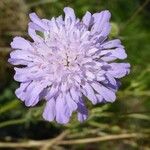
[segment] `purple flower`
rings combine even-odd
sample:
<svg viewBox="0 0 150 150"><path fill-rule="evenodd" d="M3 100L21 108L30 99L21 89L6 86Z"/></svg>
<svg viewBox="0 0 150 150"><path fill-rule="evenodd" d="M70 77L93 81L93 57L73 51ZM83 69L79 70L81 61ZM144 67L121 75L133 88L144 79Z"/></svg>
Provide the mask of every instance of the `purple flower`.
<svg viewBox="0 0 150 150"><path fill-rule="evenodd" d="M64 9L65 15L64 20L62 16L49 20L45 19L40 19L35 13L31 13L30 15L31 22L29 22L28 33L33 40L33 43L21 37L15 37L11 45L13 50L10 55L9 62L14 65L19 66L14 68L15 72L14 79L19 82L21 82L20 86L15 92L18 98L25 102L25 106L34 106L42 99L46 99L46 105L43 114L44 119L50 121L56 120L59 123L66 124L69 120L73 112L77 110L79 122L87 119L88 113L84 100L87 98L94 104L105 102L114 102L116 98L115 94L119 86L119 79L128 74L130 66L128 63L122 63L112 62L118 59L125 59L127 56L124 49L119 39L112 40L108 41L108 36L111 28L109 20L111 15L109 11L106 10L99 13L92 14L87 11L81 21L76 17L72 8L66 7Z"/></svg>

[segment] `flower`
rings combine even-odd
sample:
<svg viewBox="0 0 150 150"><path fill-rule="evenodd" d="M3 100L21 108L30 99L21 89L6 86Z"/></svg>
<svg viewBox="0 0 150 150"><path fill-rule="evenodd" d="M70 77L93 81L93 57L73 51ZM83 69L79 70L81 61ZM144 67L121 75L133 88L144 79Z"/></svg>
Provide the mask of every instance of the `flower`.
<svg viewBox="0 0 150 150"><path fill-rule="evenodd" d="M108 10L93 14L87 11L81 21L76 17L72 8L64 7L65 17L60 16L56 18L53 17L51 20L44 19L40 19L35 13L31 13L30 15L31 22L29 22L28 33L33 40L33 43L21 37L15 37L11 43L11 46L13 50L10 54L9 63L19 66L14 68L15 72L14 79L19 82L21 82L20 87L15 91L16 96L24 102L26 106L34 106L42 99L46 99L46 105L43 114L44 119L50 121L56 120L58 123L67 124L73 112L77 111L78 120L83 121L87 119L88 113L85 103L85 98L89 99L94 104L106 102L114 102L116 98L115 94L117 91L120 84L118 79L128 74L130 66L129 63L124 63L112 62L118 59L125 59L127 56L124 49L119 39L112 40L108 40L108 35L110 32L111 28L109 20L111 15Z"/></svg>

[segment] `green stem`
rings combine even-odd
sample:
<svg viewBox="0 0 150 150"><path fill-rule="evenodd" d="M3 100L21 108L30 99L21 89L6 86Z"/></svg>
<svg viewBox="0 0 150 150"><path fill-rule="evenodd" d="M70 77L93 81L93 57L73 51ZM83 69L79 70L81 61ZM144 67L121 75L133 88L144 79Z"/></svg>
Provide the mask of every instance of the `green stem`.
<svg viewBox="0 0 150 150"><path fill-rule="evenodd" d="M148 4L150 1L150 0L145 0L145 2L137 8L137 9L129 19L127 20L125 25L122 29L122 32L129 24L129 23L133 21L136 17L144 8L144 6L145 8L147 4L148 6Z"/></svg>
<svg viewBox="0 0 150 150"><path fill-rule="evenodd" d="M15 119L13 120L7 121L0 123L0 128L1 128L11 125L22 124L27 121L25 120L27 119L16 119L18 120Z"/></svg>
<svg viewBox="0 0 150 150"><path fill-rule="evenodd" d="M17 100L13 100L13 101L8 103L3 106L0 107L0 114L4 113L15 108L19 105L19 101Z"/></svg>
<svg viewBox="0 0 150 150"><path fill-rule="evenodd" d="M118 94L120 96L124 96L122 97L129 96L150 96L150 91L132 91L127 90L123 91L119 91Z"/></svg>
<svg viewBox="0 0 150 150"><path fill-rule="evenodd" d="M56 2L58 0L40 0L40 1L27 4L27 7L30 8L41 5L44 5L50 3Z"/></svg>

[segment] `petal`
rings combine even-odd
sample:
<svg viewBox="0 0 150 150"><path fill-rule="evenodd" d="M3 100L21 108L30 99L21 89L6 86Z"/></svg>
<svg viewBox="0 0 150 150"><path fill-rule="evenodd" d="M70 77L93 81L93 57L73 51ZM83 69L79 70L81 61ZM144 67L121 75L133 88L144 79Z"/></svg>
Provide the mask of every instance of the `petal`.
<svg viewBox="0 0 150 150"><path fill-rule="evenodd" d="M59 93L59 95L56 100L56 121L61 124L65 124L69 122L69 118L70 117L66 116L67 109L67 105L65 100Z"/></svg>
<svg viewBox="0 0 150 150"><path fill-rule="evenodd" d="M62 82L60 88L61 91L63 92L67 91L68 87L68 86L67 82Z"/></svg>
<svg viewBox="0 0 150 150"><path fill-rule="evenodd" d="M45 30L36 24L32 22L29 22L28 26L33 29L41 32L45 32L43 31Z"/></svg>
<svg viewBox="0 0 150 150"><path fill-rule="evenodd" d="M92 34L97 33L95 32L101 33L101 36L105 37L109 34L110 30L110 25L109 21L111 16L110 12L107 10L103 11L102 12L93 14L94 20L94 24L91 30Z"/></svg>
<svg viewBox="0 0 150 150"><path fill-rule="evenodd" d="M79 99L81 100L77 103L78 107L78 120L81 122L85 121L87 119L88 115L88 111L82 99Z"/></svg>
<svg viewBox="0 0 150 150"><path fill-rule="evenodd" d="M106 73L107 81L108 79L109 83L115 86L117 86L117 83L115 78L108 73Z"/></svg>
<svg viewBox="0 0 150 150"><path fill-rule="evenodd" d="M114 50L102 50L100 54L102 56L101 59L105 61L112 61L118 59L125 59L127 56L127 54L126 54L124 49L122 48L117 48Z"/></svg>
<svg viewBox="0 0 150 150"><path fill-rule="evenodd" d="M46 99L51 99L53 97L58 93L59 89L58 88L60 87L52 85L48 91L46 97Z"/></svg>
<svg viewBox="0 0 150 150"><path fill-rule="evenodd" d="M84 15L82 20L84 24L88 27L91 25L92 21L92 16L90 12L86 12L86 14Z"/></svg>
<svg viewBox="0 0 150 150"><path fill-rule="evenodd" d="M56 106L55 99L53 98L48 100L44 109L43 116L44 119L48 121L53 121L55 117L56 113L56 111L55 104Z"/></svg>
<svg viewBox="0 0 150 150"><path fill-rule="evenodd" d="M89 49L87 53L87 57L88 56L93 54L99 50L98 48L91 48L93 49Z"/></svg>
<svg viewBox="0 0 150 150"><path fill-rule="evenodd" d="M101 41L103 41L103 37L107 37L111 30L111 26L109 22L104 24L106 25L103 27L103 29L100 34L99 37L102 37Z"/></svg>
<svg viewBox="0 0 150 150"><path fill-rule="evenodd" d="M28 106L33 106L37 104L39 102L40 98L40 94L44 89L45 87L46 89L47 83L36 82L34 81L35 82L30 82L30 84L22 83L21 84L20 88L16 90L15 94L16 94L18 98L25 102L25 105ZM26 84L26 88L25 86Z"/></svg>
<svg viewBox="0 0 150 150"><path fill-rule="evenodd" d="M60 26L64 24L63 18L62 15L56 18L57 25L58 24Z"/></svg>
<svg viewBox="0 0 150 150"><path fill-rule="evenodd" d="M32 82L24 82L26 83L21 83L19 88L17 89L16 89L15 93L18 98L23 101L24 101L25 97L25 92L27 88L30 84Z"/></svg>
<svg viewBox="0 0 150 150"><path fill-rule="evenodd" d="M30 43L30 42L21 37L16 37L12 40L14 41L10 43L12 44L10 44L13 49L17 49L28 50L33 50L33 48Z"/></svg>
<svg viewBox="0 0 150 150"><path fill-rule="evenodd" d="M23 50L15 50L10 53L10 57L13 59L19 59L23 60L30 61L30 62L33 61L34 57L35 59L35 55L31 54L29 51Z"/></svg>
<svg viewBox="0 0 150 150"><path fill-rule="evenodd" d="M103 43L101 46L102 47L105 49L114 48L118 47L123 48L125 47L121 45L121 41L118 39L113 39L115 40L111 40Z"/></svg>
<svg viewBox="0 0 150 150"><path fill-rule="evenodd" d="M70 24L75 22L76 17L73 9L69 7L65 7L64 9L65 15L65 22L66 26L67 24L71 25Z"/></svg>
<svg viewBox="0 0 150 150"><path fill-rule="evenodd" d="M16 81L23 82L27 82L33 80L40 79L41 80L44 75L44 73L41 69L40 70L38 66L31 66L33 67L18 68L15 67L14 69L16 72L14 76L14 78Z"/></svg>
<svg viewBox="0 0 150 150"><path fill-rule="evenodd" d="M76 81L80 84L81 83L81 79L80 75L76 74L73 76L73 77L75 81Z"/></svg>
<svg viewBox="0 0 150 150"><path fill-rule="evenodd" d="M78 102L79 101L80 93L75 87L71 87L70 90L70 94L72 98L75 102Z"/></svg>
<svg viewBox="0 0 150 150"><path fill-rule="evenodd" d="M49 29L46 23L41 20L36 14L37 13L30 13L29 16L32 22L36 24L38 26L44 29L45 30L49 30Z"/></svg>
<svg viewBox="0 0 150 150"><path fill-rule="evenodd" d="M115 79L114 78L115 77L110 77L114 79L112 80L115 80L116 83L114 85L111 81L110 83L110 78L108 82L106 81L102 82L103 85L115 93L116 93L120 86L121 85L119 81ZM110 74L109 76L111 76ZM108 75L108 74L107 73L107 75Z"/></svg>
<svg viewBox="0 0 150 150"><path fill-rule="evenodd" d="M101 96L103 95L97 94L96 95L97 101L98 103L102 103L104 100L105 99Z"/></svg>
<svg viewBox="0 0 150 150"><path fill-rule="evenodd" d="M114 102L116 98L115 93L109 89L100 84L95 82L96 83L93 83L91 84L95 91L97 91L106 101L110 102Z"/></svg>
<svg viewBox="0 0 150 150"><path fill-rule="evenodd" d="M40 42L39 43L43 41L43 40L40 36L36 34L35 29L32 29L29 25L28 28L28 32L29 36L36 42Z"/></svg>
<svg viewBox="0 0 150 150"><path fill-rule="evenodd" d="M51 25L50 25L52 33L59 33L60 31L57 24L56 19L53 17L51 20Z"/></svg>
<svg viewBox="0 0 150 150"><path fill-rule="evenodd" d="M83 90L85 91L84 94L94 105L95 103L96 105L97 101L93 88L87 83L86 82L84 87L83 85Z"/></svg>
<svg viewBox="0 0 150 150"><path fill-rule="evenodd" d="M77 105L76 102L71 98L73 97L71 97L69 92L68 91L65 95L66 101L69 109L71 113L70 116L72 113L72 112L76 110L77 109Z"/></svg>
<svg viewBox="0 0 150 150"><path fill-rule="evenodd" d="M25 65L25 66L30 64L28 61L20 59L9 58L8 61L10 64L17 65Z"/></svg>
<svg viewBox="0 0 150 150"><path fill-rule="evenodd" d="M110 64L111 68L108 72L110 74L114 77L117 78L122 78L124 76L128 75L130 71L130 64L128 63L112 63Z"/></svg>
<svg viewBox="0 0 150 150"><path fill-rule="evenodd" d="M88 80L92 80L96 78L94 77L96 77L94 73L88 70L85 71L85 75L86 75Z"/></svg>

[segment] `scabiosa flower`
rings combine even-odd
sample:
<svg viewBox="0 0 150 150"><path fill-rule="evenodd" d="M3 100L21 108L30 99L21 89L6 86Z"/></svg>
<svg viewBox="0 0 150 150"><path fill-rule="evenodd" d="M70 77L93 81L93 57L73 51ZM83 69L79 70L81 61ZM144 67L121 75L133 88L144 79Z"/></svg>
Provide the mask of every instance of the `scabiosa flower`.
<svg viewBox="0 0 150 150"><path fill-rule="evenodd" d="M9 62L14 65L19 66L14 68L15 72L14 79L19 82L21 82L20 86L15 92L17 97L23 101L24 101L26 106L34 106L42 99L46 99L46 105L43 114L44 119L50 121L56 120L59 123L64 124L68 122L74 110L77 111L78 120L83 121L87 119L88 113L84 100L87 98L94 104L105 102L114 102L116 98L115 94L118 89L119 85L118 79L128 74L130 66L128 63L122 63L112 62L118 59L125 59L127 56L124 49L119 39L112 40L108 41L108 36L111 28L109 20L111 15L109 11L106 10L99 13L92 14L87 11L81 21L76 17L72 8L64 7L65 17L60 16L56 18L53 17L51 20L44 19L40 19L35 13L31 13L30 15L31 22L29 22L28 33L33 40L33 43L21 37L15 37L11 45L13 50L10 55Z"/></svg>

